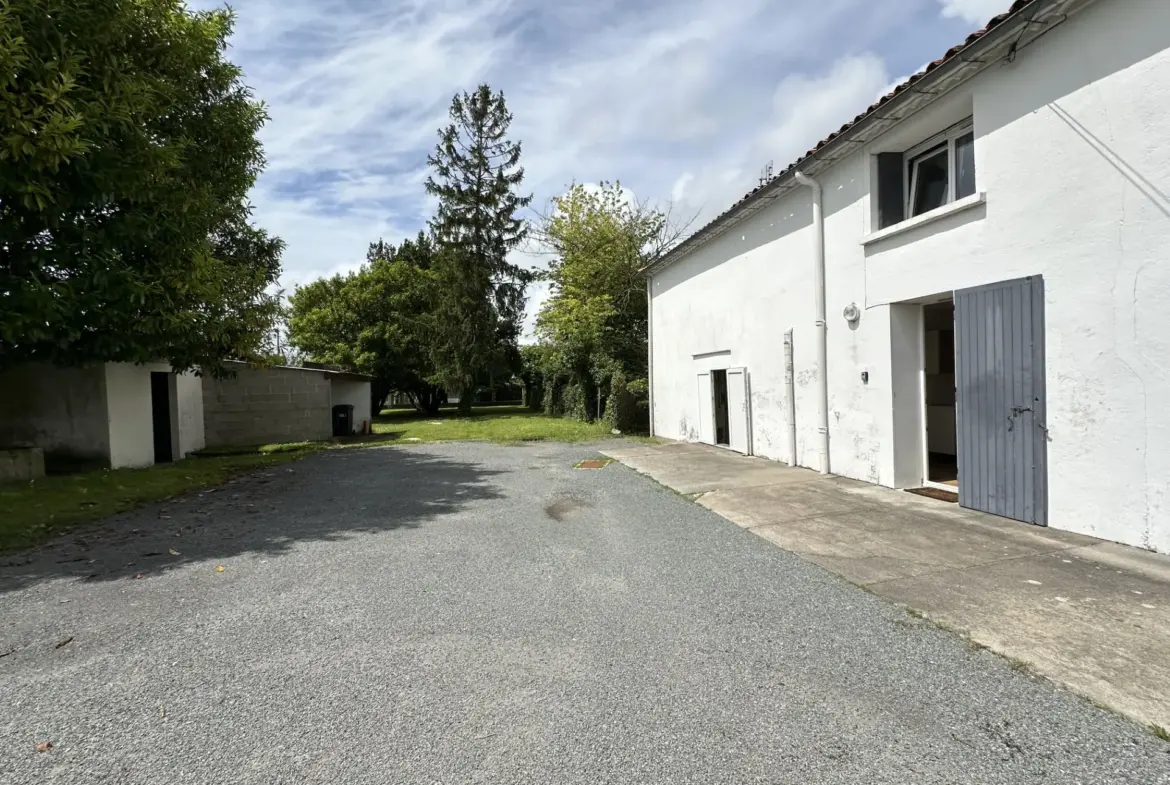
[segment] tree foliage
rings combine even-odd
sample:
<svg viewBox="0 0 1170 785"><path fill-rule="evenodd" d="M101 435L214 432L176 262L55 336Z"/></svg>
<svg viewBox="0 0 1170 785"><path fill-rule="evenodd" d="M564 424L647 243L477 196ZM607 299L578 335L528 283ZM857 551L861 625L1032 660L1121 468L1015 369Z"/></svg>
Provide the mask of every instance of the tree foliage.
<svg viewBox="0 0 1170 785"><path fill-rule="evenodd" d="M0 367L37 359L59 363L167 360L180 369L198 365L215 372L224 358L254 356L279 303L267 290L278 279L281 242L251 225L245 195L264 165L257 134L267 115L241 81L241 71L223 57L234 19L228 10L189 13L181 0L4 0L0 5Z"/></svg>
<svg viewBox="0 0 1170 785"><path fill-rule="evenodd" d="M516 214L532 200L518 193L525 173L520 164L521 144L507 139L511 118L502 93L494 93L488 85L482 85L473 93L456 94L450 106L450 124L439 132L439 141L428 161L434 172L426 181L427 192L439 198L438 211L431 224L438 250L435 267L434 326L430 347L437 383L460 394L460 408L469 410L476 386L501 369L518 367L517 345L522 325L526 287L532 277L530 272L508 261L508 253L526 237L526 225Z"/></svg>
<svg viewBox="0 0 1170 785"><path fill-rule="evenodd" d="M434 412L443 400L442 390L428 381L433 374L427 347L434 282L434 248L430 238L421 232L415 240L408 240L396 247L381 241L370 245L366 264L357 272L320 279L298 288L290 299L289 341L312 360L344 366L373 376L374 403L380 407L390 392L404 392L421 411Z"/></svg>
<svg viewBox="0 0 1170 785"><path fill-rule="evenodd" d="M619 183L602 183L595 187L573 184L565 194L553 199L549 209L538 222L533 236L554 256L544 276L550 283L550 294L536 319L545 391L553 390L553 399L547 407L551 412L589 419L598 415L597 393L600 389L627 409L647 375L647 308L645 282L640 271L674 245L686 227L672 221L669 212L632 199ZM629 415L611 408L611 417L626 424Z"/></svg>

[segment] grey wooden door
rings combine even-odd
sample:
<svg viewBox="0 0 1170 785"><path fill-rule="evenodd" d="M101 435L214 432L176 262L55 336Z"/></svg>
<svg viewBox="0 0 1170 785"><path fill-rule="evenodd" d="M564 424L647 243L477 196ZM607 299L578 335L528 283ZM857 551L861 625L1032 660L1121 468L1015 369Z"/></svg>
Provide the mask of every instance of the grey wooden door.
<svg viewBox="0 0 1170 785"><path fill-rule="evenodd" d="M961 506L1027 522L1047 526L1047 491L1043 279L1038 276L955 291L955 331L959 497Z"/></svg>

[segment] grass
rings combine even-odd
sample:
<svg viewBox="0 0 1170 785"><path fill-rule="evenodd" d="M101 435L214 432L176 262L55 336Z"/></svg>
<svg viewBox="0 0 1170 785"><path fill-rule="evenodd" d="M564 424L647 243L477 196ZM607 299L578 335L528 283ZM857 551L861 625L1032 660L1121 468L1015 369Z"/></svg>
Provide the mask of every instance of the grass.
<svg viewBox="0 0 1170 785"><path fill-rule="evenodd" d="M1034 667L1029 661L1014 657L1005 657L1010 667L1015 670L1030 675L1034 675Z"/></svg>
<svg viewBox="0 0 1170 785"><path fill-rule="evenodd" d="M373 421L374 434L392 437L397 442L433 442L462 440L513 443L536 441L577 442L598 440L612 437L610 426L603 423L585 423L568 419L551 417L519 406L509 407L476 407L470 416L459 417L454 409L445 409L435 415L422 415L410 410L385 410Z"/></svg>
<svg viewBox="0 0 1170 785"><path fill-rule="evenodd" d="M190 490L220 484L235 475L249 470L290 462L305 454L306 449L259 451L255 449L247 453L191 459L139 469L98 470L66 475L50 475L32 482L0 486L0 554L35 545L62 531Z"/></svg>

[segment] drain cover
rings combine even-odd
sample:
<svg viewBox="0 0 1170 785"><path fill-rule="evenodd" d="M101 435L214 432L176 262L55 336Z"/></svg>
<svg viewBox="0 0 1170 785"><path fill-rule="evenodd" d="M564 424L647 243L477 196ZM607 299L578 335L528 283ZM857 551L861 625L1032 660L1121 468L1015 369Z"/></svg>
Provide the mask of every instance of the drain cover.
<svg viewBox="0 0 1170 785"><path fill-rule="evenodd" d="M581 469L602 469L614 461L608 458L601 458L599 459L591 459L583 460L574 465L574 468Z"/></svg>

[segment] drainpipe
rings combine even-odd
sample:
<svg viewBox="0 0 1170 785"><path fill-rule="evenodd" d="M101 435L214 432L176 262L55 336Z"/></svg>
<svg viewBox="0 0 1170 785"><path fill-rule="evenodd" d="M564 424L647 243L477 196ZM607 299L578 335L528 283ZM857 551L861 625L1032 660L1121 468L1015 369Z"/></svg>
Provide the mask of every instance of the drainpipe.
<svg viewBox="0 0 1170 785"><path fill-rule="evenodd" d="M654 402L654 382L653 339L652 287L652 279L647 276L646 283L647 313L648 391L649 425L649 433L651 438L655 437L654 422L655 417Z"/></svg>
<svg viewBox="0 0 1170 785"><path fill-rule="evenodd" d="M820 182L798 171L793 175L799 184L810 187L813 193L814 253L814 292L817 360L818 410L818 432L822 457L821 474L830 474L828 393L827 376L827 338L824 225L823 204L823 189Z"/></svg>
<svg viewBox="0 0 1170 785"><path fill-rule="evenodd" d="M797 431L795 417L795 398L793 329L789 328L784 335L785 363L785 378L787 402L788 442L789 465L795 468L797 464Z"/></svg>

